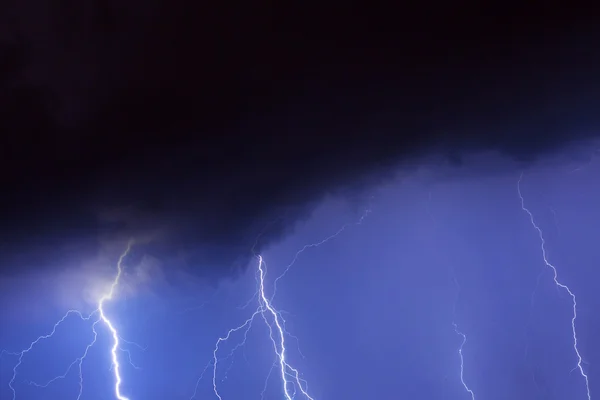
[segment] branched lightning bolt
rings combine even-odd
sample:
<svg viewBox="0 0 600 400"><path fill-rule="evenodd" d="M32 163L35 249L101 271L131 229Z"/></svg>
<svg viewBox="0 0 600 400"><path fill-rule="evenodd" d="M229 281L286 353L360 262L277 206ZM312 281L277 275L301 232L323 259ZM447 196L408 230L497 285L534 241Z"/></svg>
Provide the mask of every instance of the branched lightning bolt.
<svg viewBox="0 0 600 400"><path fill-rule="evenodd" d="M249 331L256 316L260 315L267 326L269 330L269 337L273 345L274 352L276 356L283 388L283 393L286 400L291 400L295 397L297 389L309 400L315 400L308 394L306 382L301 378L298 370L290 365L286 358L286 346L285 337L287 333L284 326L285 322L280 313L272 304L271 300L267 297L264 284L266 273L266 266L262 256L258 255L258 272L257 276L258 284L258 293L259 305L254 312L243 324L229 330L225 336L218 339L213 352L213 377L212 381L213 385L213 390L218 399L223 400L217 388L218 349L221 343L227 341L234 334L239 331L243 331L244 339L241 343L236 345L229 355L229 358L237 348L245 345L248 331Z"/></svg>
<svg viewBox="0 0 600 400"><path fill-rule="evenodd" d="M470 395L472 400L475 400L475 396L473 391L469 388L464 379L464 365L463 348L466 343L467 339L467 335L458 329L458 325L454 320L452 323L454 330L456 334L462 337L462 340L460 345L458 351L460 362L460 379L462 384L464 388ZM457 290L456 295L456 299L454 303L453 310L454 318L456 313L456 304L458 300L460 292L460 287L456 278L456 277L453 278Z"/></svg>
<svg viewBox="0 0 600 400"><path fill-rule="evenodd" d="M23 360L23 357L28 353L41 341L53 337L57 329L70 315L74 314L78 316L83 320L88 320L98 311L96 310L86 317L80 311L74 310L69 310L64 314L62 318L55 323L50 333L40 336L36 339L25 349L20 352L11 354L18 354L18 360L13 369L13 375L8 385L13 394L13 400L16 400L16 390L13 385L17 376L17 371ZM96 332L94 328L98 321L99 320L95 320L93 326L94 338L92 342L87 345L83 355L70 364L65 373L54 378L43 384L38 384L34 382L27 382L31 385L41 387L45 387L57 380L65 377L70 371L73 366L77 364L79 365L80 389L77 399L81 397L83 379L81 373L81 366L86 356L89 349L96 341Z"/></svg>
<svg viewBox="0 0 600 400"><path fill-rule="evenodd" d="M228 341L231 335L239 331L244 330L244 341L234 348L239 348L245 344L246 335L251 327L253 321L256 316L264 311L262 305L257 308L257 310L242 324L237 327L230 329L224 337L219 337L215 345L213 352L213 359L212 363L213 367L213 379L212 377L213 390L218 399L222 400L217 387L217 378L218 358L217 354L219 349L219 345L223 342Z"/></svg>
<svg viewBox="0 0 600 400"><path fill-rule="evenodd" d="M247 336L255 318L260 315L269 330L269 335L273 348L276 360L269 371L260 398L264 398L269 379L274 369L278 369L285 400L294 400L299 392L306 400L315 400L309 395L307 382L300 377L300 372L287 362L286 336L298 339L285 329L286 322L282 315L282 311L275 308L273 302L277 288L277 282L285 276L303 252L310 248L317 247L337 237L353 223L349 223L344 225L333 234L318 242L306 245L297 251L291 262L285 267L283 271L273 282L273 294L268 297L265 289L266 265L262 256L255 254L258 260L258 264L256 276L257 284L257 290L251 299L240 308L244 309L251 303L254 298L258 298L258 306L251 316L240 325L229 330L225 336L218 338L213 351L213 359L205 369L212 364L213 370L212 382L214 394L218 399L222 400L217 383L217 371L219 362L218 353L221 344L227 341L238 332L243 332L243 341L235 346L227 358L231 357L235 350L245 345ZM368 208L355 224L361 224L364 218L371 212ZM190 400L194 398L196 391ZM198 384L197 380L196 389Z"/></svg>
<svg viewBox="0 0 600 400"><path fill-rule="evenodd" d="M537 231L541 244L541 249L543 260L545 265L552 270L554 283L557 287L566 291L572 299L573 311L571 323L573 342L573 346L577 359L577 363L574 369L578 369L585 382L586 391L588 400L591 400L591 396L589 386L589 379L582 366L583 360L578 348L578 343L576 331L577 307L576 297L569 287L558 280L558 273L556 267L548 261L544 238L542 230L536 223L532 213L525 205L524 199L521 190L521 182L523 178L523 173L521 173L517 185L517 189L521 204L522 209L528 216L532 226Z"/></svg>
<svg viewBox="0 0 600 400"><path fill-rule="evenodd" d="M277 328L278 342L273 336L272 324L269 323L263 311L261 315L269 328L269 335L274 347L274 351L277 356L279 361L284 394L287 400L292 400L295 394L290 394L288 387L288 381L287 376L291 374L295 380L294 391L298 388L307 399L314 400L306 391L302 384L301 379L299 375L299 371L288 364L286 360L285 331L282 325L282 319L280 314L272 305L270 300L266 297L264 285L265 271L265 265L262 256L258 255L258 267L260 275L260 282L259 291L261 307L266 308L271 315L274 323Z"/></svg>
<svg viewBox="0 0 600 400"><path fill-rule="evenodd" d="M129 363L134 369L139 370L142 368L138 366L133 362L130 350L119 346L119 350L127 354ZM137 347L142 351L146 351L147 348L135 342L130 341L126 340L119 336L119 340L124 343L127 344L133 345Z"/></svg>
<svg viewBox="0 0 600 400"><path fill-rule="evenodd" d="M16 390L14 386L17 375L17 371L23 360L23 357L33 349L39 342L53 337L59 326L71 315L76 315L82 320L87 321L95 317L92 324L93 340L87 344L82 355L74 360L67 368L64 373L53 378L42 384L31 381L27 381L28 385L44 388L56 381L65 378L76 364L79 372L79 391L76 399L80 400L83 390L83 379L82 368L83 362L92 346L96 343L97 337L96 325L101 321L106 325L112 334L113 344L111 351L112 367L114 371L115 381L115 395L118 400L130 400L121 394L120 387L122 381L119 368L120 367L116 353L119 348L119 341L120 337L117 332L112 323L104 313L104 303L112 299L116 288L120 280L122 273L122 263L124 258L130 251L134 241L130 241L127 246L126 250L121 254L117 264L117 273L108 291L99 299L97 308L85 317L79 310L68 310L54 325L50 333L40 336L36 339L25 349L19 352L8 352L3 350L2 354L7 354L19 357L13 369L13 374L8 384L13 394L12 399L16 400ZM127 343L136 343L123 341Z"/></svg>

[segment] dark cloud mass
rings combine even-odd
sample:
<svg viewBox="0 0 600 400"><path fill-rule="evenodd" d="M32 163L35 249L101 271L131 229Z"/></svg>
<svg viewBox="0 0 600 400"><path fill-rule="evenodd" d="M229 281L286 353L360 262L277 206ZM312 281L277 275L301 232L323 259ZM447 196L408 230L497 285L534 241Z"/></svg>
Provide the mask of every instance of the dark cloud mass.
<svg viewBox="0 0 600 400"><path fill-rule="evenodd" d="M397 165L414 165L423 155L438 154L457 164L466 153L484 150L498 151L521 162L531 162L544 154L595 138L599 120L600 78L597 24L584 13L532 6L515 8L458 3L426 9L367 10L350 6L295 9L256 2L234 7L200 5L196 2L57 2L28 0L3 4L0 69L2 218L0 253L7 273L30 267L55 267L64 261L66 244L84 254L93 252L101 238L156 234L144 250L213 278L225 275L243 264L258 233L274 219L260 244L273 240L311 210L312 205L328 192L357 189L390 175Z"/></svg>

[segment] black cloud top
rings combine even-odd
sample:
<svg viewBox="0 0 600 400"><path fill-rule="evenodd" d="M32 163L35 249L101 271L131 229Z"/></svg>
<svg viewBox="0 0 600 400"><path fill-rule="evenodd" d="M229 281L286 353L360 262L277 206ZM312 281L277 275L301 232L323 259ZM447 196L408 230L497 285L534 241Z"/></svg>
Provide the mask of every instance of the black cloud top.
<svg viewBox="0 0 600 400"><path fill-rule="evenodd" d="M390 172L393 166L435 151L456 162L468 151L497 150L521 161L530 161L544 153L597 135L600 55L597 46L597 24L582 10L519 7L460 3L386 10L348 5L293 8L257 2L231 7L185 2L98 1L77 4L30 0L7 5L0 44L4 56L0 65L1 145L2 224L0 258L7 272L30 267L51 267L66 258L65 245L76 243L82 253L95 251L98 236L137 235L159 229L168 232L145 249L214 277L231 274L232 265L242 265L257 234L269 220L284 215L263 238L263 244L282 233L292 220L304 215L325 192L363 184ZM32 6L49 12L32 14Z"/></svg>

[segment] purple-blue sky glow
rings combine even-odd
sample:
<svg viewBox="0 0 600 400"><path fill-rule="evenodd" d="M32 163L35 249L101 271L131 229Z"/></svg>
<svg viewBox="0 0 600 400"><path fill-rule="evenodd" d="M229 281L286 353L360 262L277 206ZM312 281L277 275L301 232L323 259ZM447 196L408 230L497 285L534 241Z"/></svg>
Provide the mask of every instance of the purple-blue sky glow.
<svg viewBox="0 0 600 400"><path fill-rule="evenodd" d="M498 161L499 168L485 168L481 160L460 168L422 166L368 191L369 201L358 205L341 197L326 198L305 221L297 222L293 232L261 252L266 263L265 296L273 295L273 283L305 245L320 242L348 224L336 237L302 252L278 284L272 303L285 320L287 361L298 369L313 399L437 399L450 400L587 399L585 381L578 369L571 328L572 302L568 293L555 285L551 270L544 264L540 239L522 207L516 187L521 170L509 162ZM124 283L105 307L122 340L116 354L121 364L122 392L129 399L216 399L213 386L213 354L218 338L248 319L260 304L257 295L257 263L255 259L243 273L214 287L183 273L165 276L166 267L145 259L142 266L125 264ZM600 375L595 367L600 361L600 348L594 339L600 332L598 281L600 218L599 161L593 157L589 163L546 162L525 170L520 186L525 203L543 232L548 260L556 267L559 280L577 296L576 330L583 369L589 378L591 398L600 390ZM2 303L11 305L0 310L0 348L7 351L0 358L0 399L13 399L9 385L18 357L10 353L21 351L40 335L48 333L69 307L76 306L89 313L98 285L83 273L89 269L75 265L65 274L23 276L0 281ZM216 382L222 399L285 399L279 371L266 320L256 317L246 335L244 328L219 344ZM64 372L94 337L90 321L69 317L58 327L53 337L42 341L24 356L13 383L17 399L76 399L80 387L77 367L43 389L27 382L43 383ZM98 338L82 364L83 388L80 400L114 399L114 371L111 366L112 334L101 324L97 325ZM106 263L101 275L104 283L116 267L116 246L90 264ZM464 371L461 383L459 350L464 339L457 331L465 335L462 350ZM298 392L295 399L306 399Z"/></svg>

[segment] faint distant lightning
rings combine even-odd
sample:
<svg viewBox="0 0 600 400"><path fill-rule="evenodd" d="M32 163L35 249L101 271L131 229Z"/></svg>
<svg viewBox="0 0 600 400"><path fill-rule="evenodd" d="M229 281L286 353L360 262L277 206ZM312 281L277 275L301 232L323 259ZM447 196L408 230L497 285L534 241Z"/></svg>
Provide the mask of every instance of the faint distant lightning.
<svg viewBox="0 0 600 400"><path fill-rule="evenodd" d="M450 270L452 274L453 282L456 288L456 292L452 310L453 319L452 324L454 328L454 332L463 338L458 349L458 353L460 362L460 380L463 387L470 395L472 400L475 400L475 396L473 391L466 383L464 377L464 362L463 349L467 341L467 337L466 334L459 330L458 325L455 319L456 317L456 308L460 295L461 289L455 274L454 269L450 266ZM430 207L432 200L432 192L429 190L428 197L427 210L432 222L436 227L437 221Z"/></svg>
<svg viewBox="0 0 600 400"><path fill-rule="evenodd" d="M261 393L261 400L264 400L264 398L267 388L269 380L271 376L272 372L277 366L277 362L275 361L271 366L268 373L264 383L263 389Z"/></svg>
<svg viewBox="0 0 600 400"><path fill-rule="evenodd" d="M122 263L124 258L130 251L133 244L132 239L128 244L126 249L119 258L117 265L117 274L111 284L109 291L100 297L97 308L85 317L79 310L70 310L65 313L62 318L55 323L50 333L40 336L36 339L25 349L19 352L2 352L11 355L18 356L18 360L13 369L13 374L11 379L8 384L13 394L12 400L16 400L16 391L13 385L17 376L17 371L23 360L23 357L33 349L40 341L51 338L55 333L57 329L70 315L74 314L84 321L90 320L93 316L98 315L92 324L93 340L87 344L83 354L72 362L68 367L64 373L53 378L42 384L31 381L27 381L29 385L44 388L57 380L65 378L74 366L78 364L79 374L79 391L76 399L80 400L83 390L83 379L82 368L83 360L86 358L90 348L96 343L97 335L96 326L101 320L108 327L112 335L113 341L113 345L111 349L111 357L115 380L115 395L118 400L129 400L129 398L123 396L120 391L120 387L122 380L120 373L120 367L116 353L119 348L119 336L117 331L111 322L106 316L104 312L104 303L108 300L112 300L114 293L122 274Z"/></svg>
<svg viewBox="0 0 600 400"><path fill-rule="evenodd" d="M545 241L542 230L536 223L532 213L528 208L526 208L523 196L521 192L521 182L523 177L523 173L521 173L517 184L517 189L521 204L522 210L528 214L531 224L537 232L541 243L541 248L544 264L552 270L553 274L553 280L556 286L566 291L572 299L573 311L571 322L573 341L573 347L577 357L577 366L573 369L578 369L585 381L586 392L588 400L591 400L591 396L589 386L589 379L584 370L582 364L583 360L578 348L578 343L575 324L577 316L577 304L575 295L567 285L561 283L558 279L558 275L556 267L548 261L545 245Z"/></svg>
<svg viewBox="0 0 600 400"><path fill-rule="evenodd" d="M462 384L464 388L470 395L472 400L475 400L475 396L473 391L469 388L465 382L464 377L464 367L463 348L467 340L467 338L465 334L458 330L457 324L453 322L454 329L456 333L462 337L462 341L458 350L458 352L460 359L460 379Z"/></svg>
<svg viewBox="0 0 600 400"><path fill-rule="evenodd" d="M458 329L458 324L454 321L452 323L454 330L456 334L462 337L462 340L460 345L458 351L460 362L460 379L462 384L464 388L470 395L472 400L475 400L475 396L473 391L469 388L464 379L464 365L463 348L467 340L467 336L462 332ZM457 303L460 291L460 287L455 277L453 278L454 282L457 289L456 298L453 308L453 314L455 314L456 303Z"/></svg>
<svg viewBox="0 0 600 400"><path fill-rule="evenodd" d="M297 251L294 257L290 263L285 267L283 272L274 280L273 287L274 285L273 293L271 297L271 301L275 297L277 289L277 285L278 281L284 277L295 263L301 254L308 249L321 246L322 245L337 237L349 227L352 225L360 225L363 221L369 214L372 210L369 208L367 208L357 222L353 223L347 223L344 225L334 233L318 242L313 243L305 245L301 249Z"/></svg>

